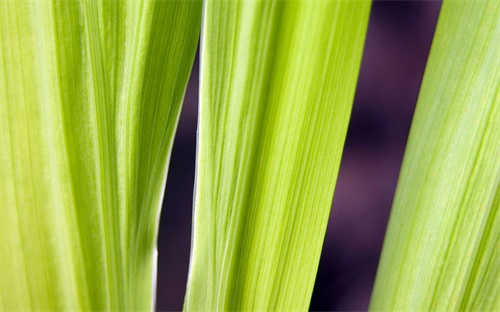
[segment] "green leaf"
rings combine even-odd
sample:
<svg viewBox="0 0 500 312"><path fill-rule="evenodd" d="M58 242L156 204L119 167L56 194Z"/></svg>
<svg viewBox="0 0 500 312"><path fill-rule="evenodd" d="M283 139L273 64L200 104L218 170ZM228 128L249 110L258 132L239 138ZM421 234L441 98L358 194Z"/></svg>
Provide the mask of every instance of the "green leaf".
<svg viewBox="0 0 500 312"><path fill-rule="evenodd" d="M437 311L460 310L491 311L500 309L500 81L500 2L495 0L444 0L413 123L387 233L370 308L374 310L430 310Z"/></svg>
<svg viewBox="0 0 500 312"><path fill-rule="evenodd" d="M0 1L0 285L0 310L102 310L151 309L153 304L158 219L169 156L183 96L195 53L201 17L201 1L96 1L92 0L64 1Z"/></svg>
<svg viewBox="0 0 500 312"><path fill-rule="evenodd" d="M185 310L304 310L308 308L326 228L355 89L368 20L370 1L333 0L329 1L236 1L217 0L205 2L202 32L200 110L194 230L190 272Z"/></svg>

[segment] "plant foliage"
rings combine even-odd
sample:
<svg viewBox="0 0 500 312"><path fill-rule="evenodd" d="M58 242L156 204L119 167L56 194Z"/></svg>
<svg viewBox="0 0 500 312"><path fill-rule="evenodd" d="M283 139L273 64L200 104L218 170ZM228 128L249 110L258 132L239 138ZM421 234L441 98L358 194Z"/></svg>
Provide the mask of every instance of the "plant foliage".
<svg viewBox="0 0 500 312"><path fill-rule="evenodd" d="M0 310L106 310L151 309L153 303L158 216L166 177L167 164L184 92L194 57L201 18L201 1L89 1L22 1L0 1L0 306Z"/></svg>
<svg viewBox="0 0 500 312"><path fill-rule="evenodd" d="M444 310L491 311L500 309L500 79L500 2L491 0L445 0L440 15L437 29L420 94L395 198L371 304L371 310Z"/></svg>
<svg viewBox="0 0 500 312"><path fill-rule="evenodd" d="M217 0L205 2L202 32L200 110L195 203L194 238L185 310L306 310L309 304L330 209L358 75L371 1L231 1Z"/></svg>

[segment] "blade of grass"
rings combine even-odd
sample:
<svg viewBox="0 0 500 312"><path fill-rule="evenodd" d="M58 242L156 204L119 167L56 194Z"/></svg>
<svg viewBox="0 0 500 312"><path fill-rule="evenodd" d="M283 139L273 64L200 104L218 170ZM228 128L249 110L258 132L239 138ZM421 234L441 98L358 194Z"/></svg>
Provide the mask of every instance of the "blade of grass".
<svg viewBox="0 0 500 312"><path fill-rule="evenodd" d="M0 256L0 310L104 310L151 309L153 301L158 214L165 182L167 165L183 96L195 53L201 17L201 1L94 1L80 0L76 1L0 1L0 8Z"/></svg>
<svg viewBox="0 0 500 312"><path fill-rule="evenodd" d="M370 308L374 310L465 310L488 311L500 309L500 186L500 2L491 0L444 0L410 135L384 246Z"/></svg>
<svg viewBox="0 0 500 312"><path fill-rule="evenodd" d="M370 7L370 1L217 1L205 1L202 31L200 110L195 208L194 235L185 310L304 310L308 308L329 213L358 74Z"/></svg>

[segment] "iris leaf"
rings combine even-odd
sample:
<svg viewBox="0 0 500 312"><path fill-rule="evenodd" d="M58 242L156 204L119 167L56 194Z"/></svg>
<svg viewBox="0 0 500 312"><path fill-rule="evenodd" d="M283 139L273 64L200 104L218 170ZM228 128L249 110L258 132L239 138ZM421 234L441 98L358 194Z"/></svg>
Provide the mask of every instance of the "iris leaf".
<svg viewBox="0 0 500 312"><path fill-rule="evenodd" d="M194 238L188 287L185 303L185 310L304 310L308 308L326 228L358 75L371 2L342 0L328 1L236 1L214 0L205 2L202 33L200 111L195 202Z"/></svg>
<svg viewBox="0 0 500 312"><path fill-rule="evenodd" d="M169 157L183 96L195 53L201 18L201 1L75 1L0 1L0 264L0 310L102 310L151 309L153 304L158 218Z"/></svg>
<svg viewBox="0 0 500 312"><path fill-rule="evenodd" d="M500 309L500 74L500 2L493 0L444 0L413 122L381 259L371 303L371 310L444 310L491 311Z"/></svg>

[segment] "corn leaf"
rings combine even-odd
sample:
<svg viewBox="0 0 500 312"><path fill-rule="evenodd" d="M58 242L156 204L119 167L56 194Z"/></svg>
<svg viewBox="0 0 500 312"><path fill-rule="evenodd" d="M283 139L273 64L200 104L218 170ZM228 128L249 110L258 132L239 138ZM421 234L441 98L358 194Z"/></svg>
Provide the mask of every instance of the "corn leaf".
<svg viewBox="0 0 500 312"><path fill-rule="evenodd" d="M102 310L151 309L153 304L158 219L169 156L183 96L195 53L201 17L201 1L55 1L0 1L0 274L0 310Z"/></svg>
<svg viewBox="0 0 500 312"><path fill-rule="evenodd" d="M235 1L216 0L205 2L202 32L200 110L195 201L194 238L185 310L306 310L309 304L328 218L358 75L370 7L370 1L333 0L329 1Z"/></svg>
<svg viewBox="0 0 500 312"><path fill-rule="evenodd" d="M483 311L500 310L500 57L500 2L493 0L444 0L413 122L381 259L370 307L374 310L421 310L446 311L450 310Z"/></svg>

